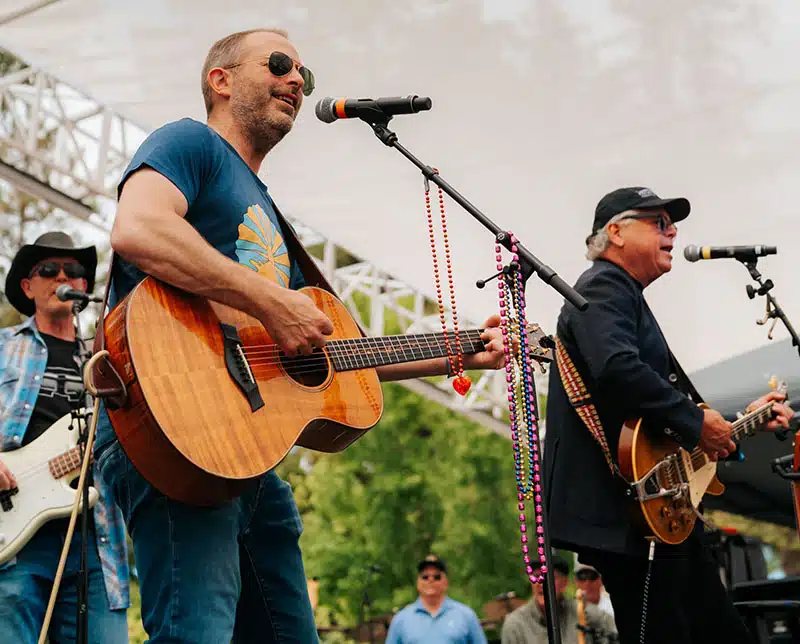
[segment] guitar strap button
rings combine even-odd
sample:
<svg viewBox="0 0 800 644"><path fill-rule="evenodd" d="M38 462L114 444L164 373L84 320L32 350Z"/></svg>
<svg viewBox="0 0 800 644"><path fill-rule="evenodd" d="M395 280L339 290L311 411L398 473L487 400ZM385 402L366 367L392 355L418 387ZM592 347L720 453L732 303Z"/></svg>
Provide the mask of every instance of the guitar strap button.
<svg viewBox="0 0 800 644"><path fill-rule="evenodd" d="M676 374L674 373L670 373L668 377L669 382L672 383L676 383L678 379Z"/></svg>

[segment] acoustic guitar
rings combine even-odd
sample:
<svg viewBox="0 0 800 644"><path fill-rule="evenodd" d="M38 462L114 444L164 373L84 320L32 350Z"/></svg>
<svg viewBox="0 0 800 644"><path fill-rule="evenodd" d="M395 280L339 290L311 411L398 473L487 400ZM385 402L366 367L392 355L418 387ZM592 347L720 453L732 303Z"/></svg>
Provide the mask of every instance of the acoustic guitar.
<svg viewBox="0 0 800 644"><path fill-rule="evenodd" d="M620 471L631 484L630 492L635 498L635 513L643 529L659 541L668 544L680 544L690 535L700 514L697 509L705 494L721 495L725 488L717 476L717 463L698 447L691 452L676 447L676 443L655 428L645 427L641 418L626 421L622 429L618 445L618 460ZM773 418L772 401L738 418L732 425L732 439L736 441L746 436L752 436ZM785 382L775 388L782 393L786 392Z"/></svg>
<svg viewBox="0 0 800 644"><path fill-rule="evenodd" d="M235 498L257 477L276 466L295 444L323 452L338 452L350 445L378 422L383 412L382 392L375 367L447 356L447 340L454 346L455 335L442 333L365 337L341 301L323 289L308 287L301 289L332 322L334 330L323 350L290 358L282 353L259 321L237 310L146 277L105 317L104 328L109 359L127 388L126 402L115 409L110 404L107 411L122 447L141 475L168 497L193 505L214 505ZM552 349L537 324L528 328L530 356L539 361L553 361ZM460 331L461 348L465 355L484 350L480 329Z"/></svg>

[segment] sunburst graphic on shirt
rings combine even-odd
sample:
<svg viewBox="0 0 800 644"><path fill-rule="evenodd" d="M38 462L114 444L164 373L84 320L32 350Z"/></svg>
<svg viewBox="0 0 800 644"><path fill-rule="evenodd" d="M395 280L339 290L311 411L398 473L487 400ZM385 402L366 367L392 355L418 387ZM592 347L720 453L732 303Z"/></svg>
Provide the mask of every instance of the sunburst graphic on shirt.
<svg viewBox="0 0 800 644"><path fill-rule="evenodd" d="M243 221L238 227L238 238L236 242L236 254L239 262L250 267L269 278L277 284L288 287L290 280L290 261L288 251L280 232L258 204L249 207L243 217Z"/></svg>

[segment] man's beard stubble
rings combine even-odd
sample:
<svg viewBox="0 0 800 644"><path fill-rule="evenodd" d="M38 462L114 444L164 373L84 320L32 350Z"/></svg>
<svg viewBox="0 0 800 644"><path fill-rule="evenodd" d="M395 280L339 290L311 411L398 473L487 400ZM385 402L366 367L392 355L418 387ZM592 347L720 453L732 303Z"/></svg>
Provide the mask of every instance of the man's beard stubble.
<svg viewBox="0 0 800 644"><path fill-rule="evenodd" d="M259 96L252 93L233 101L232 108L232 115L248 138L256 153L266 155L292 128L294 119L282 118L274 118L274 112L264 115L263 107L266 102L277 100L271 94L265 97Z"/></svg>

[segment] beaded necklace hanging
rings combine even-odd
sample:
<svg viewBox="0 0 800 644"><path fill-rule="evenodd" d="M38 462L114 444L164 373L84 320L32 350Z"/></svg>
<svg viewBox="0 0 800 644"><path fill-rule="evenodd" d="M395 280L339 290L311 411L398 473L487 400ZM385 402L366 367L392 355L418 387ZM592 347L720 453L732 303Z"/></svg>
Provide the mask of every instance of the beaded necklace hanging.
<svg viewBox="0 0 800 644"><path fill-rule="evenodd" d="M452 270L452 264L444 203L444 195L442 189L438 186L438 196L443 240L444 244L450 303L453 320L453 330L455 350L451 346L449 333L446 326L444 302L442 294L430 196L430 185L426 176L424 183L425 187L425 199L427 219L432 256L436 291L440 318L449 367L448 373L456 376L453 382L453 388L460 395L466 395L471 386L471 378L463 373L463 353L459 331Z"/></svg>
<svg viewBox="0 0 800 644"><path fill-rule="evenodd" d="M504 270L500 243L495 244L496 269L502 274L498 280L498 291L508 393L508 404L512 445L514 456L522 552L526 573L531 583L540 583L544 581L547 570L542 509L540 457L533 377L528 350L527 325L525 310L524 286L517 253L516 238L512 233L508 233L512 244L511 249L513 261L508 271ZM531 557L524 502L534 500L536 530L536 550L541 568L539 575L533 575L534 567ZM518 346L514 345L513 338L518 338Z"/></svg>

